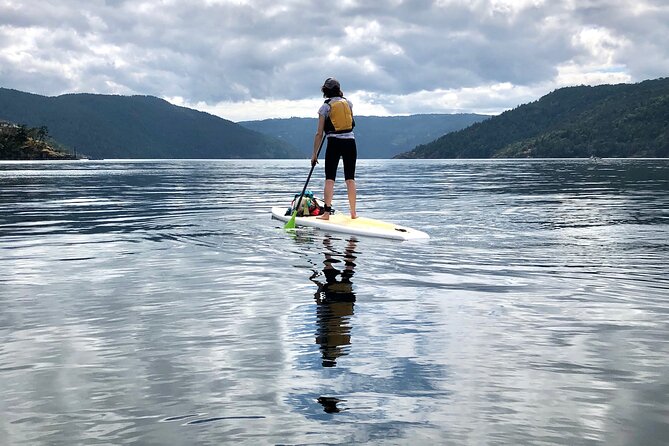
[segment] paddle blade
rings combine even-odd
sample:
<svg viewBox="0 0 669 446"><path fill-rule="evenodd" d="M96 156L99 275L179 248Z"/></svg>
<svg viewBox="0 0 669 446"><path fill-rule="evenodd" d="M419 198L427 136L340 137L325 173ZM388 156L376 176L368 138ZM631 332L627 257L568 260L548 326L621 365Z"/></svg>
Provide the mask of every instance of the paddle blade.
<svg viewBox="0 0 669 446"><path fill-rule="evenodd" d="M285 229L293 229L296 227L295 220L297 212L297 210L295 210L292 214L292 215L289 221L285 223L284 228Z"/></svg>

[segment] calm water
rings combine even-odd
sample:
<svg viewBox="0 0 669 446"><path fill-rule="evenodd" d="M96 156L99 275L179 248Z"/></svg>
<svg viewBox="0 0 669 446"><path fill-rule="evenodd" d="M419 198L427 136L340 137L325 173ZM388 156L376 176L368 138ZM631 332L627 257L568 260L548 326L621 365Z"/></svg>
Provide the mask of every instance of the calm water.
<svg viewBox="0 0 669 446"><path fill-rule="evenodd" d="M478 161L360 161L359 170L360 214L421 228L433 237L429 242L409 243L350 237L310 230L287 233L269 217L269 207L299 193L308 172L308 161L214 161L34 163L1 163L0 173L0 445L144 444L149 445L289 444L608 445L661 445L669 438L669 160ZM342 182L334 203L346 211ZM316 171L312 189L321 189L322 172Z"/></svg>

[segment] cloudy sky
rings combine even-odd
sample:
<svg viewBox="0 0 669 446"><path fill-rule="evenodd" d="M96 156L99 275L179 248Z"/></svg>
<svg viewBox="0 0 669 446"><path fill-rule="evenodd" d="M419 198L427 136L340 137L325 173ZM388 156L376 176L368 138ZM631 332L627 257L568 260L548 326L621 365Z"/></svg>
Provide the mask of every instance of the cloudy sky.
<svg viewBox="0 0 669 446"><path fill-rule="evenodd" d="M0 0L0 86L50 96L74 92L158 96L176 104L207 111L233 121L296 116L316 117L322 81L330 75L338 78L357 115L386 115L465 112L497 113L535 99L559 87L570 85L633 82L669 75L669 0L341 0L332 2L295 0Z"/></svg>

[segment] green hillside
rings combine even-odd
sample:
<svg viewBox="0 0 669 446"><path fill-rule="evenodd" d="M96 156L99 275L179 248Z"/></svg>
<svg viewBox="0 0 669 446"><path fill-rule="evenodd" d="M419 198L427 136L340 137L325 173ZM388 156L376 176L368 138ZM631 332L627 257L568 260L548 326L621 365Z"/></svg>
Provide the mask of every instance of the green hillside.
<svg viewBox="0 0 669 446"><path fill-rule="evenodd" d="M399 153L409 150L419 144L430 142L440 136L450 132L462 129L474 123L487 119L488 115L466 114L417 114L419 115L385 117L363 116L356 116L356 125L355 132L358 149L358 156L362 158L390 158ZM312 151L314 135L316 131L317 118L287 118L240 122L239 124L256 131L279 138L298 148L304 156L310 156Z"/></svg>
<svg viewBox="0 0 669 446"><path fill-rule="evenodd" d="M4 121L0 121L0 160L66 160L77 159L74 155L69 153L48 137L48 130L46 127L36 128L29 128L24 125L18 125Z"/></svg>
<svg viewBox="0 0 669 446"><path fill-rule="evenodd" d="M250 130L232 122L209 114L171 104L164 100L148 96L120 96L85 94L70 94L53 97L48 97L0 88L0 119L23 124L32 127L48 127L51 137L79 153L98 158L293 158L301 156L294 147L277 139Z"/></svg>
<svg viewBox="0 0 669 446"><path fill-rule="evenodd" d="M430 143L418 146L408 152L401 154L397 158L482 158L505 157L512 158L525 157L542 158L583 157L669 157L669 77L632 84L569 87L557 90L532 103L526 104L460 131L448 134Z"/></svg>

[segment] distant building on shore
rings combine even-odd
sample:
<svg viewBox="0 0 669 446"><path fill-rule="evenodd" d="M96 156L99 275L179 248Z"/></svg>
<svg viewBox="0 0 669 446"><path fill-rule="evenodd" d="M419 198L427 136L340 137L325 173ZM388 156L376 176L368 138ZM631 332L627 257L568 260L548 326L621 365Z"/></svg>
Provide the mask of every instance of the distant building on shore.
<svg viewBox="0 0 669 446"><path fill-rule="evenodd" d="M0 121L0 129L7 129L14 128L18 128L18 125L15 124L7 121L1 120Z"/></svg>

